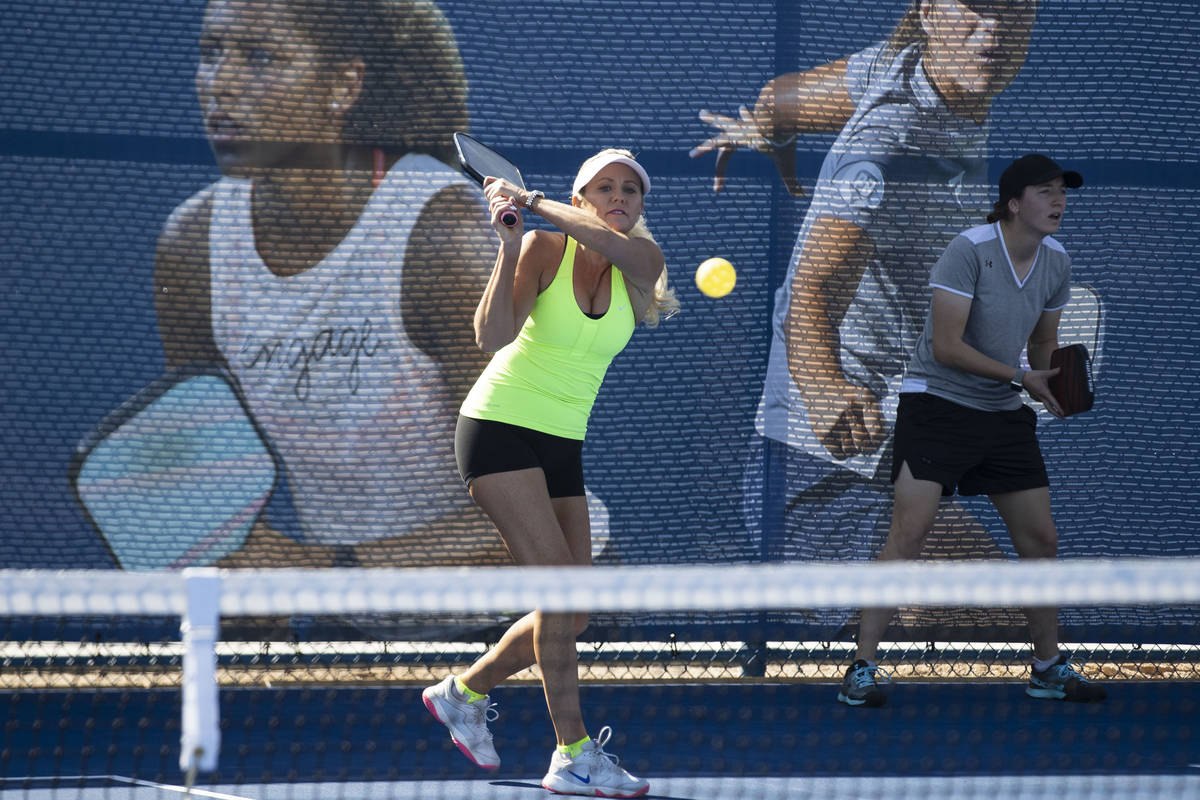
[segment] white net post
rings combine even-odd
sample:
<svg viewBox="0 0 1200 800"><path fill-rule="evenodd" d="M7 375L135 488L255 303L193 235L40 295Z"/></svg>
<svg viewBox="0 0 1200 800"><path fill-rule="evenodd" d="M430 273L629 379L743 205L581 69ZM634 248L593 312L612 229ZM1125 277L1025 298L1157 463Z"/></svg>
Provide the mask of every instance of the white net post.
<svg viewBox="0 0 1200 800"><path fill-rule="evenodd" d="M186 604L181 623L181 633L183 645L183 676L180 768L190 776L199 771L213 771L217 766L220 742L218 689L215 646L219 630L219 611L222 580L218 570L209 567L183 570Z"/></svg>

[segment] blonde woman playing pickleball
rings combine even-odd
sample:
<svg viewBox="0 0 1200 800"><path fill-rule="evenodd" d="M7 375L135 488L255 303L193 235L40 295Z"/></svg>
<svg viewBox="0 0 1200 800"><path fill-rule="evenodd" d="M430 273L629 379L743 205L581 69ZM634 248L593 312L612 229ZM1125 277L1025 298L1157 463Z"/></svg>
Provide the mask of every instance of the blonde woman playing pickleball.
<svg viewBox="0 0 1200 800"><path fill-rule="evenodd" d="M577 173L569 205L490 177L483 185L502 244L492 274L474 315L478 346L495 354L462 405L455 442L460 472L473 498L494 522L501 538L519 565L578 566L591 564L591 543L582 465L582 448L592 407L610 362L626 345L639 321L651 326L679 309L667 283L664 256L641 219L651 184L648 174L627 150L608 149L586 160ZM554 793L633 798L647 793L649 783L628 773L603 748L612 732L606 725L593 739L584 723L580 704L575 639L587 624L587 615L532 612L511 625L498 644L460 675L451 676L423 693L427 708L448 727L459 748L477 765L494 769L501 763L486 723L494 713L488 695L499 683L536 662L558 742L542 785ZM523 231L523 220L508 228L499 220L512 203L539 215L562 231Z"/></svg>

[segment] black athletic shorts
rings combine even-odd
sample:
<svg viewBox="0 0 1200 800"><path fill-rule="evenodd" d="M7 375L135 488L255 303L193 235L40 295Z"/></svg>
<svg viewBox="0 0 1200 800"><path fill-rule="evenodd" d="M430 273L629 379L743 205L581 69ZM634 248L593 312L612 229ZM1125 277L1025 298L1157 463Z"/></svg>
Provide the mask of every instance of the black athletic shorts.
<svg viewBox="0 0 1200 800"><path fill-rule="evenodd" d="M943 497L954 494L956 487L960 495L996 494L1049 486L1048 476L1036 436L1036 412L1028 406L1009 411L981 411L926 393L906 393L900 395L895 429L892 483L897 479L902 464L907 462L914 478L941 483Z"/></svg>
<svg viewBox="0 0 1200 800"><path fill-rule="evenodd" d="M561 437L506 423L472 418L459 415L455 435L455 452L460 476L468 486L475 478L490 474L538 467L544 471L550 498L584 496L585 490L582 462L582 440Z"/></svg>

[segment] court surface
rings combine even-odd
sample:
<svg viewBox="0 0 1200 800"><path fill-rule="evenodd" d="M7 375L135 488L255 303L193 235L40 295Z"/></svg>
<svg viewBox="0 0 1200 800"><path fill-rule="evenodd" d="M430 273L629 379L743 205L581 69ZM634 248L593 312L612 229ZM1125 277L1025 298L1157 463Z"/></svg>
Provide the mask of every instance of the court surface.
<svg viewBox="0 0 1200 800"><path fill-rule="evenodd" d="M690 800L713 798L1046 798L1200 798L1200 682L1128 681L1111 683L1106 704L1078 705L1028 699L1021 683L895 683L883 709L850 709L835 702L836 687L829 684L768 684L584 685L582 699L593 733L608 723L619 737L608 745L629 769L651 780L651 799ZM539 686L500 687L493 694L502 716L491 726L504 764L495 774L471 766L422 707L419 686L353 686L223 690L220 772L199 778L190 795L218 800L405 800L551 797L539 786L553 741ZM178 695L170 690L6 693L8 712L2 800L57 800L68 797L140 800L185 796L178 768ZM103 759L95 752L102 740L111 755ZM71 755L90 745L91 759ZM39 776L60 775L54 784Z"/></svg>
<svg viewBox="0 0 1200 800"><path fill-rule="evenodd" d="M710 800L742 798L749 800L842 800L956 798L1002 800L1010 798L1097 797L1124 800L1135 798L1200 798L1200 776L1125 776L969 776L934 778L883 777L879 778L665 778L654 780L646 800ZM331 798L354 798L358 800L519 800L555 797L540 787L538 780L480 780L474 781L425 781L355 784L250 785L193 789L190 796L215 800L327 800ZM118 778L103 787L95 786L74 797L110 800L162 800L187 796L183 786L127 786ZM0 797L48 800L63 796L62 790L0 791Z"/></svg>

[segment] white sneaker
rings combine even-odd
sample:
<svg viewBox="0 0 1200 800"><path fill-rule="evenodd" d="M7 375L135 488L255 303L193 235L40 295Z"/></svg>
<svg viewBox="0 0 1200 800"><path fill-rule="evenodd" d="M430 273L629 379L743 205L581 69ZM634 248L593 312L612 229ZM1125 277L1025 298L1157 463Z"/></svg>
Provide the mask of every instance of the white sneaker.
<svg viewBox="0 0 1200 800"><path fill-rule="evenodd" d="M611 727L605 726L594 740L583 745L583 749L579 756L572 758L556 750L552 757L549 770L542 782L542 787L556 794L581 795L614 798L632 798L644 796L649 791L649 782L635 777L618 765L619 759L603 750L603 746L611 737Z"/></svg>
<svg viewBox="0 0 1200 800"><path fill-rule="evenodd" d="M459 692L452 675L436 685L425 689L422 695L425 706L436 719L448 728L453 742L475 764L485 769L494 770L500 766L500 759L493 744L492 735L486 724L498 718L498 712L487 696L473 702L466 700Z"/></svg>

